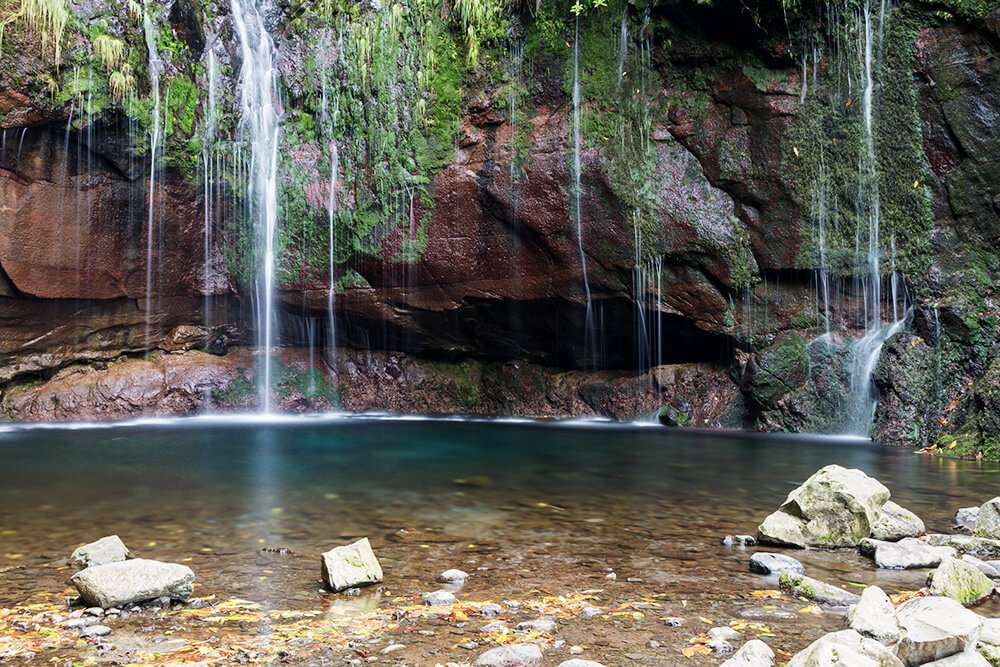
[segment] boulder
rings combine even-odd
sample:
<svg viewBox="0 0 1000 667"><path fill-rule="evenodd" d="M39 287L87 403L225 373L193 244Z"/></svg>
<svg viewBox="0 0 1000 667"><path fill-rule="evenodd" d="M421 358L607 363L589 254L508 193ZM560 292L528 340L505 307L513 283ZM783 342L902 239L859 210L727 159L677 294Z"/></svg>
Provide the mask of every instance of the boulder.
<svg viewBox="0 0 1000 667"><path fill-rule="evenodd" d="M885 645L890 645L898 641L900 635L897 621L895 608L886 594L882 589L876 586L869 586L862 592L860 602L849 610L848 617L850 628L865 636L875 640Z"/></svg>
<svg viewBox="0 0 1000 667"><path fill-rule="evenodd" d="M982 643L1000 646L1000 618L988 618L983 620L981 631L979 639Z"/></svg>
<svg viewBox="0 0 1000 667"><path fill-rule="evenodd" d="M759 639L755 639L745 643L731 658L722 663L720 667L772 667L774 663L775 653L766 643Z"/></svg>
<svg viewBox="0 0 1000 667"><path fill-rule="evenodd" d="M131 557L131 553L117 535L110 535L78 548L71 554L71 559L84 567L88 567L124 561Z"/></svg>
<svg viewBox="0 0 1000 667"><path fill-rule="evenodd" d="M512 644L491 649L480 655L472 664L476 667L529 667L540 664L542 660L542 653L539 647L533 644Z"/></svg>
<svg viewBox="0 0 1000 667"><path fill-rule="evenodd" d="M939 660L934 661L929 663L925 663L924 667L991 667L991 663L979 653L971 652L967 652L958 654Z"/></svg>
<svg viewBox="0 0 1000 667"><path fill-rule="evenodd" d="M976 521L974 532L976 536L993 539L1000 539L1000 495L984 503L979 509Z"/></svg>
<svg viewBox="0 0 1000 667"><path fill-rule="evenodd" d="M940 566L928 576L928 585L933 595L951 598L964 605L973 605L982 601L994 593L994 582L973 565L953 557L943 559Z"/></svg>
<svg viewBox="0 0 1000 667"><path fill-rule="evenodd" d="M853 630L844 630L825 635L794 656L788 663L788 667L903 667L904 663L878 642L865 637Z"/></svg>
<svg viewBox="0 0 1000 667"><path fill-rule="evenodd" d="M82 599L88 604L106 609L161 598L167 598L185 601L191 596L195 576L191 569L183 565L143 559L133 559L86 568L72 577L72 582L79 592Z"/></svg>
<svg viewBox="0 0 1000 667"><path fill-rule="evenodd" d="M340 592L354 587L369 585L383 581L383 573L380 565L372 550L368 538L363 538L349 545L336 547L322 555L322 577L327 586L334 592Z"/></svg>
<svg viewBox="0 0 1000 667"><path fill-rule="evenodd" d="M884 569L899 569L928 568L938 566L944 558L956 556L955 548L943 546L939 547L931 546L914 538L905 538L897 542L889 542L871 539L862 540L859 546L860 552L864 555L874 560L877 567Z"/></svg>
<svg viewBox="0 0 1000 667"><path fill-rule="evenodd" d="M915 598L903 603L897 610L897 617L903 637L897 647L897 655L909 667L920 665L961 653L974 647L980 635L983 619L951 598L936 596Z"/></svg>
<svg viewBox="0 0 1000 667"><path fill-rule="evenodd" d="M961 508L956 512L955 523L958 528L969 531L974 531L976 527L979 510L979 507L970 507L966 508Z"/></svg>
<svg viewBox="0 0 1000 667"><path fill-rule="evenodd" d="M789 556L782 554L767 552L759 552L751 555L749 567L751 572L767 575L787 572L801 574L805 572L803 565L797 560Z"/></svg>
<svg viewBox="0 0 1000 667"><path fill-rule="evenodd" d="M781 589L795 596L809 600L821 605L839 607L847 607L860 601L859 596L840 588L806 576L786 572L781 575L779 581Z"/></svg>
<svg viewBox="0 0 1000 667"><path fill-rule="evenodd" d="M860 470L844 468L838 465L831 465L823 468L790 493L786 500L776 512L765 519L758 529L759 540L803 547L807 546L838 547L857 546L860 540L870 536L874 525L890 495L886 487Z"/></svg>
<svg viewBox="0 0 1000 667"><path fill-rule="evenodd" d="M993 559L1000 558L1000 540L983 537L967 535L929 534L925 537L926 544L937 546L950 546L962 553L968 553L982 558Z"/></svg>
<svg viewBox="0 0 1000 667"><path fill-rule="evenodd" d="M917 515L890 500L884 504L872 527L872 537L879 540L896 541L909 537L917 537L924 534L926 530L924 523Z"/></svg>

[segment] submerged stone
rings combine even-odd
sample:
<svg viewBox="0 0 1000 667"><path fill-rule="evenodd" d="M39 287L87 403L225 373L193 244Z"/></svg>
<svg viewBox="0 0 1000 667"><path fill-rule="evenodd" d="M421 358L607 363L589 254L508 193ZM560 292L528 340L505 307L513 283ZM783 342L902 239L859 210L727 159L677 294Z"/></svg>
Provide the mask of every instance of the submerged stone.
<svg viewBox="0 0 1000 667"><path fill-rule="evenodd" d="M782 554L767 552L760 552L752 555L750 559L749 566L750 571L755 573L767 575L774 574L779 574L786 572L804 574L805 570L803 565L796 559L786 555Z"/></svg>
<svg viewBox="0 0 1000 667"><path fill-rule="evenodd" d="M195 576L191 569L183 565L143 559L135 559L90 567L74 575L71 580L86 603L106 609L165 597L176 600L185 601L190 597Z"/></svg>
<svg viewBox="0 0 1000 667"><path fill-rule="evenodd" d="M793 595L827 606L839 606L846 607L859 602L860 598L856 595L836 586L805 576L786 572L781 575L779 581L781 589Z"/></svg>
<svg viewBox="0 0 1000 667"><path fill-rule="evenodd" d="M327 586L334 592L341 592L351 588L379 583L383 580L383 572L367 538L363 538L349 545L337 547L327 552L322 554L322 577Z"/></svg>

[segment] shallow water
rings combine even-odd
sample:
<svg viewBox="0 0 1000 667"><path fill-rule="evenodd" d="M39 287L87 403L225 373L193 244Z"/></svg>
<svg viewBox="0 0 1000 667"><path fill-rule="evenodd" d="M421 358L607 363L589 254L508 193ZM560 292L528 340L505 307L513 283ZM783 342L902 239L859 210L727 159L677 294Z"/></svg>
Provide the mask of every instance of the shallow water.
<svg viewBox="0 0 1000 667"><path fill-rule="evenodd" d="M624 425L360 419L196 421L100 428L8 429L0 434L0 606L20 604L40 588L59 591L69 574L57 568L75 546L115 532L140 556L187 562L200 577L196 594L246 598L276 609L305 609L344 603L344 598L320 590L317 554L356 537L370 535L393 595L412 595L436 589L435 576L454 566L476 573L462 592L470 600L502 599L540 590L561 593L601 588L609 602L656 597L664 614L713 614L723 618L762 617L783 625L746 592L777 585L745 570L750 550L720 546L722 535L753 532L761 519L780 504L790 489L830 462L861 469L889 486L894 500L920 514L931 532L949 532L955 510L995 496L998 465L932 458L849 439L681 431ZM854 552L795 552L814 576L838 583L878 583L892 592L920 587L927 572L879 572ZM818 629L838 629L842 620L829 614L788 623L777 639L793 650L815 637ZM615 630L604 651L625 651L638 642L665 638L660 622ZM368 593L345 603L362 610L383 603ZM297 557L259 551L263 546L291 548ZM646 649L631 660L654 660ZM617 581L605 579L608 568L615 570Z"/></svg>

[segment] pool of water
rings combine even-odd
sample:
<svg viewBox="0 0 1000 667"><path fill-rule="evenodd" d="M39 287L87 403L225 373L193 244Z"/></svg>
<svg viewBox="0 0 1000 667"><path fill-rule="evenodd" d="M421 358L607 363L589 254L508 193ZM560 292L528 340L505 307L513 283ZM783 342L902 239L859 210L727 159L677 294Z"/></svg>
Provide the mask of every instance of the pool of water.
<svg viewBox="0 0 1000 667"><path fill-rule="evenodd" d="M21 604L41 588L63 590L68 574L58 568L75 546L115 532L140 556L188 563L199 576L197 593L251 599L273 609L310 609L343 601L321 589L317 554L361 536L370 536L394 595L415 595L437 587L433 579L443 570L455 566L476 573L462 592L469 599L501 599L539 590L558 592L601 588L618 603L627 598L659 599L663 614L710 614L733 618L765 614L746 592L776 585L746 571L749 550L721 547L724 534L754 533L757 523L783 501L787 493L820 467L833 463L861 469L888 485L896 501L921 515L931 532L948 532L956 508L981 503L996 494L997 464L931 458L852 439L684 431L606 423L558 423L356 418L270 420L248 417L78 428L8 428L0 434L0 606ZM837 582L878 583L891 591L919 588L926 572L878 572L853 552L795 552L815 576ZM816 626L835 629L841 619L811 618L786 629L788 645L795 649ZM644 642L666 631L658 624L627 640ZM364 595L351 603L368 609L383 602ZM295 556L261 549L288 548Z"/></svg>

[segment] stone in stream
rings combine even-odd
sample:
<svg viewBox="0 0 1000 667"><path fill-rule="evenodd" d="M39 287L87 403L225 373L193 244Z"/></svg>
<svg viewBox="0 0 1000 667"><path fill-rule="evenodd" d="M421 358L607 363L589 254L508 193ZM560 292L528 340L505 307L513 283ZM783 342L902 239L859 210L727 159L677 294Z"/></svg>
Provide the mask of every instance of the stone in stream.
<svg viewBox="0 0 1000 667"><path fill-rule="evenodd" d="M749 568L751 572L767 575L774 574L776 575L785 572L804 574L805 570L802 564L797 560L789 556L782 554L767 552L757 552L750 557Z"/></svg>
<svg viewBox="0 0 1000 667"><path fill-rule="evenodd" d="M898 640L900 635L895 608L886 594L882 589L876 586L869 586L863 590L859 603L851 608L848 614L850 628L867 637L886 645L894 644Z"/></svg>
<svg viewBox="0 0 1000 667"><path fill-rule="evenodd" d="M363 538L349 545L337 547L321 555L322 563L322 577L327 586L334 592L341 592L351 588L383 582L383 572L367 538Z"/></svg>
<svg viewBox="0 0 1000 667"><path fill-rule="evenodd" d="M943 560L940 566L928 575L928 585L933 595L951 598L964 605L974 605L984 600L994 593L994 582L973 565L953 557L949 557Z"/></svg>
<svg viewBox="0 0 1000 667"><path fill-rule="evenodd" d="M971 532L975 530L980 507L968 507L966 508L961 508L956 512L955 523L957 528Z"/></svg>
<svg viewBox="0 0 1000 667"><path fill-rule="evenodd" d="M132 556L128 549L117 535L110 535L78 548L71 554L71 559L84 567L88 567L124 561Z"/></svg>
<svg viewBox="0 0 1000 667"><path fill-rule="evenodd" d="M794 656L788 663L787 667L903 667L904 663L878 642L863 636L854 630L844 630L825 635Z"/></svg>
<svg viewBox="0 0 1000 667"><path fill-rule="evenodd" d="M905 538L897 542L890 542L871 539L862 540L859 546L861 554L874 560L877 567L884 569L905 569L937 567L944 558L955 556L956 552L954 548L945 546L932 546L914 538Z"/></svg>
<svg viewBox="0 0 1000 667"><path fill-rule="evenodd" d="M83 628L80 632L80 636L85 637L100 637L105 636L111 633L111 628L101 624L94 624Z"/></svg>
<svg viewBox="0 0 1000 667"><path fill-rule="evenodd" d="M983 621L979 639L982 643L1000 646L1000 618L986 618Z"/></svg>
<svg viewBox="0 0 1000 667"><path fill-rule="evenodd" d="M493 621L481 627L479 631L483 633L497 633L506 634L510 633L510 629L504 621Z"/></svg>
<svg viewBox="0 0 1000 667"><path fill-rule="evenodd" d="M561 662L558 667L605 667L603 664L596 661L575 658Z"/></svg>
<svg viewBox="0 0 1000 667"><path fill-rule="evenodd" d="M720 626L718 627L714 627L709 629L706 634L711 639L721 639L726 640L735 639L741 637L740 632L728 626Z"/></svg>
<svg viewBox="0 0 1000 667"><path fill-rule="evenodd" d="M517 623L516 630L522 632L527 632L536 631L542 633L550 633L556 629L556 623L552 619L544 618L540 618L534 620Z"/></svg>
<svg viewBox="0 0 1000 667"><path fill-rule="evenodd" d="M975 536L993 539L1000 539L1000 495L988 501L981 506L978 513L974 532Z"/></svg>
<svg viewBox="0 0 1000 667"><path fill-rule="evenodd" d="M780 575L779 582L781 589L795 596L809 600L821 605L847 607L860 601L859 596L840 588L806 576L787 572Z"/></svg>
<svg viewBox="0 0 1000 667"><path fill-rule="evenodd" d="M1000 570L995 566L996 561L991 562L987 562L968 554L964 554L961 559L963 561L972 565L985 575L994 580L1000 579Z"/></svg>
<svg viewBox="0 0 1000 667"><path fill-rule="evenodd" d="M135 559L90 567L79 572L72 577L72 582L79 592L81 597L87 604L104 608L116 607L166 597L184 602L190 597L195 576L191 569L183 565L143 559Z"/></svg>
<svg viewBox="0 0 1000 667"><path fill-rule="evenodd" d="M950 546L962 553L966 553L987 559L1000 559L1000 540L976 536L966 535L928 534L925 538L927 544L935 546Z"/></svg>
<svg viewBox="0 0 1000 667"><path fill-rule="evenodd" d="M775 655L774 651L764 642L758 639L754 639L745 643L736 653L735 655L721 664L720 667L773 667Z"/></svg>
<svg viewBox="0 0 1000 667"><path fill-rule="evenodd" d="M924 664L924 667L991 667L991 663L978 653L972 652L966 652Z"/></svg>
<svg viewBox="0 0 1000 667"><path fill-rule="evenodd" d="M542 660L542 653L539 647L533 644L512 644L491 649L480 655L472 664L476 667L529 667L540 664Z"/></svg>
<svg viewBox="0 0 1000 667"><path fill-rule="evenodd" d="M728 535L723 538L722 543L725 546L754 546L756 543L755 537L748 535Z"/></svg>
<svg viewBox="0 0 1000 667"><path fill-rule="evenodd" d="M450 569L441 573L438 578L438 582L444 583L463 584L469 575L463 571L456 569Z"/></svg>
<svg viewBox="0 0 1000 667"><path fill-rule="evenodd" d="M924 523L917 515L890 500L884 504L872 527L872 537L879 540L890 541L896 541L910 537L917 537L924 534L926 530Z"/></svg>
<svg viewBox="0 0 1000 667"><path fill-rule="evenodd" d="M443 590L422 594L422 601L425 605L432 606L441 606L453 604L456 600L455 596L450 592Z"/></svg>
<svg viewBox="0 0 1000 667"><path fill-rule="evenodd" d="M980 635L983 619L951 598L935 596L910 599L897 608L897 617L903 636L896 648L897 655L909 667L919 665L973 649Z"/></svg>
<svg viewBox="0 0 1000 667"><path fill-rule="evenodd" d="M847 469L837 465L823 467L800 486L792 491L778 510L766 518L758 528L759 541L803 547L807 546L842 547L857 546L861 539L869 537L882 508L890 497L889 490L879 482L858 469Z"/></svg>

